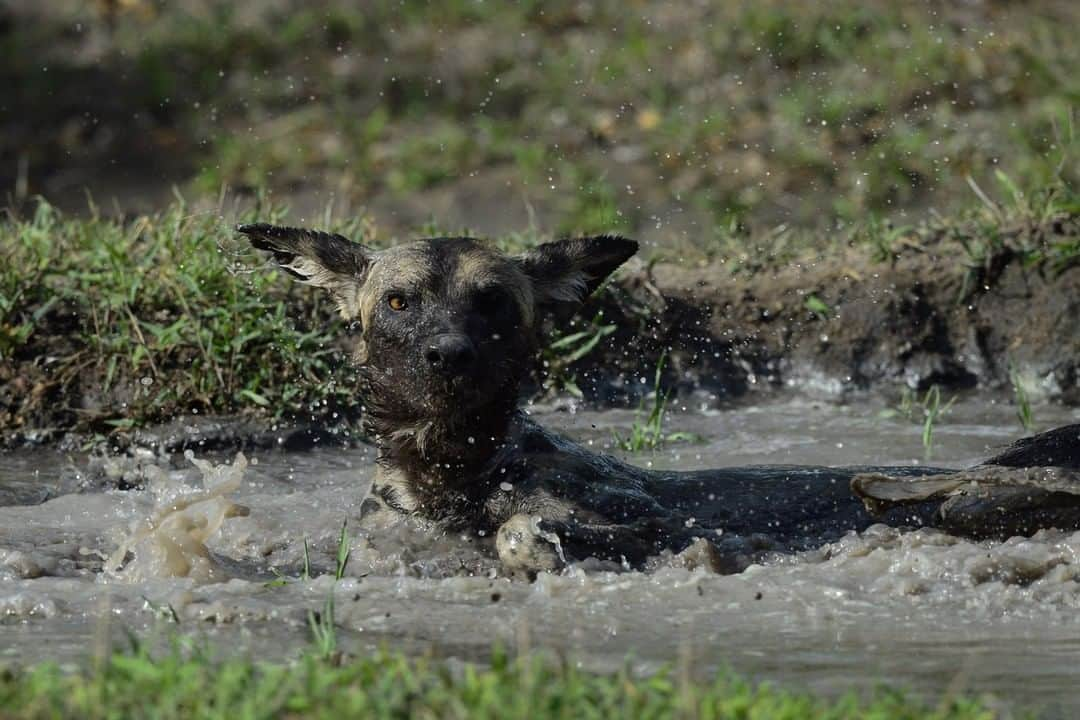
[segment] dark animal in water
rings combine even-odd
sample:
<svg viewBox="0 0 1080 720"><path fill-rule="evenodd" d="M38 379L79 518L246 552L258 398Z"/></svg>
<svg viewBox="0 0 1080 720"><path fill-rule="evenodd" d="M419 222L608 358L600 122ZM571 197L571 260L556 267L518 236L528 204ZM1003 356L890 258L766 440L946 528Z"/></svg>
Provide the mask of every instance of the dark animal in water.
<svg viewBox="0 0 1080 720"><path fill-rule="evenodd" d="M927 468L850 468L758 466L689 472L651 472L586 450L537 426L518 409L519 386L534 365L543 318L566 319L614 270L637 251L636 242L610 235L545 243L521 255L509 256L465 236L427 239L376 251L334 234L254 223L237 228L295 278L331 292L356 339L353 359L361 375L366 427L379 447L378 476L362 513L385 511L418 515L446 526L495 537L500 560L508 571L534 572L557 567L569 560L596 557L636 567L663 550L678 552L691 548L721 570L751 542L789 550L821 543L879 521L909 526L932 525L970 535L993 536L1027 533L1048 525L1080 527L1080 424L1023 440L984 466L961 474ZM1041 474L1009 468L1052 467Z"/></svg>

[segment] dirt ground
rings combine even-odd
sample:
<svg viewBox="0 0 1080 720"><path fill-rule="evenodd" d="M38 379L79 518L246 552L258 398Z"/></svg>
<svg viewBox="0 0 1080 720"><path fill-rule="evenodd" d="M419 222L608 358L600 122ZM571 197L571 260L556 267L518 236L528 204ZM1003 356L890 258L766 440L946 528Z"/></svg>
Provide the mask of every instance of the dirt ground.
<svg viewBox="0 0 1080 720"><path fill-rule="evenodd" d="M1017 382L1031 399L1080 403L1080 268L1056 272L1049 267L1028 264L1007 249L981 267L958 273L954 246L931 237L920 247L909 247L886 264L870 260L862 250L830 255L827 260L788 264L752 274L733 274L723 259L693 267L673 264L639 265L622 279L617 290L602 297L606 320L620 328L603 352L584 360L580 366L595 399L617 403L628 392L623 380L651 367L666 349L672 356L670 379L684 390L704 390L709 402L722 403L756 392L793 388L841 399L848 393L873 389L925 391L934 385L949 391L971 390L1011 395ZM1076 217L1037 228L1015 229L1075 238L1080 231Z"/></svg>

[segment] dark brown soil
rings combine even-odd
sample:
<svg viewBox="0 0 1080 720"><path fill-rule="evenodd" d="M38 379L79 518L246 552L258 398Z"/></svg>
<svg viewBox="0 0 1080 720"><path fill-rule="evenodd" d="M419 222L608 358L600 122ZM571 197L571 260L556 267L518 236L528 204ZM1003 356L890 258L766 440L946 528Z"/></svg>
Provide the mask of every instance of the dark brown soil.
<svg viewBox="0 0 1080 720"><path fill-rule="evenodd" d="M648 375L664 350L672 356L668 380L687 390L704 390L717 403L756 391L790 387L839 396L855 391L905 387L923 391L936 384L943 389L1012 393L1012 377L1019 377L1031 397L1080 404L1080 268L1073 266L1058 273L1044 264L1027 262L1006 247L985 264L965 272L956 247L932 242L894 258L893 264L872 261L860 250L834 254L826 261L794 264L749 275L733 275L720 260L698 268L663 264L630 272L603 300L606 322L615 322L620 329L601 354L582 361L580 368L591 381L582 387L598 401L619 401L643 386L639 376ZM1080 224L1073 219L1041 230L1075 238Z"/></svg>

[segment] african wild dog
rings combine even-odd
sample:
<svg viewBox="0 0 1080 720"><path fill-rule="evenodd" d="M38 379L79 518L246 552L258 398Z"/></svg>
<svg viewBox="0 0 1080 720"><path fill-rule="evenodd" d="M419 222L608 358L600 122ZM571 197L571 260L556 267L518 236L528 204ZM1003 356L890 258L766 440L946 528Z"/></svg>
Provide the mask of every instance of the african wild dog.
<svg viewBox="0 0 1080 720"><path fill-rule="evenodd" d="M741 538L754 536L759 545L790 549L828 540L879 520L908 525L935 524L980 535L1030 530L1048 522L1080 524L1080 512L1057 494L1024 488L1025 506L981 529L948 522L940 495L871 516L850 489L852 477L871 468L753 467L691 472L652 472L589 451L543 430L518 410L519 387L535 360L543 317L565 318L637 250L636 242L611 235L549 242L518 256L508 256L466 237L426 239L374 252L339 235L254 223L237 228L295 278L330 291L356 338L354 360L361 378L366 427L379 447L379 471L362 514L387 510L418 514L447 526L495 536L499 557L507 571L553 569L571 558L597 557L636 566L663 549L701 548L708 563L718 566L726 550L743 551L748 545ZM999 457L999 465L1080 465L1080 425L1039 436L1024 449ZM908 467L888 469L889 474L914 477L947 471Z"/></svg>

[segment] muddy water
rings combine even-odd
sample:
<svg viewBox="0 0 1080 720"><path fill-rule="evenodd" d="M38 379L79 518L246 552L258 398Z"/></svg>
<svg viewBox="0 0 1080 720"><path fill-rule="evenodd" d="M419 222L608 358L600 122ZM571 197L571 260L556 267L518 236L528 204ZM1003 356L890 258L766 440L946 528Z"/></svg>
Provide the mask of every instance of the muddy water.
<svg viewBox="0 0 1080 720"><path fill-rule="evenodd" d="M245 460L205 456L225 466L199 468L183 457L109 466L47 452L0 455L0 663L53 659L73 663L122 642L125 629L162 636L172 628L209 640L221 652L249 652L262 657L295 657L307 639L305 615L334 591L340 643L358 653L382 645L482 661L493 643L566 652L589 668L616 668L629 655L643 672L674 661L701 675L727 664L753 677L832 692L889 681L933 696L956 689L993 694L1065 718L1080 710L1080 576L1080 535L1051 531L1003 543L972 543L931 531L900 532L880 526L810 553L769 559L737 576L714 576L664 565L649 573L619 573L578 566L529 584L498 577L485 539L439 535L417 525L394 526L354 537L347 577L335 586L330 576L341 523L356 516L371 478L372 450L324 448L299 454L260 452ZM879 417L880 402L840 406L796 400L733 411L704 413L689 409L671 420L671 428L700 434L703 442L638 456L633 461L658 467L694 468L759 462L840 464L926 462L918 424ZM969 465L1019 434L1013 407L969 402L956 405L935 431L934 465ZM632 414L533 408L540 420L599 450L610 450L612 430L626 431ZM1080 410L1036 408L1042 427L1080 420ZM305 539L315 580L301 580ZM278 572L291 580L269 584Z"/></svg>

